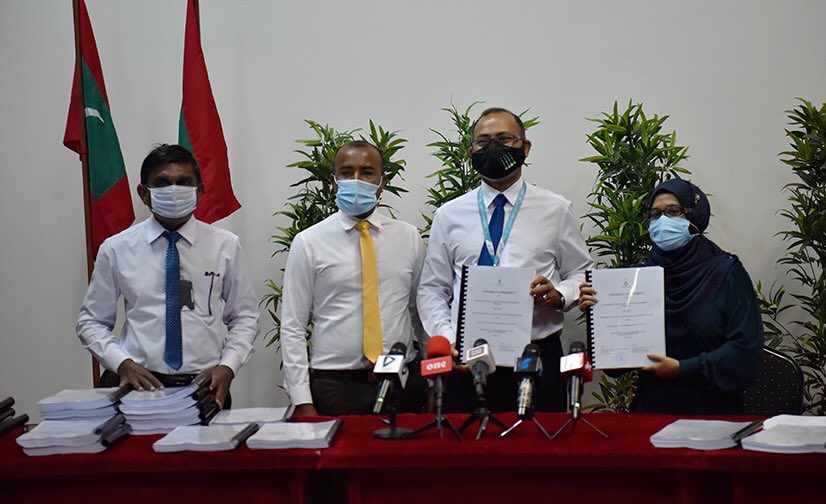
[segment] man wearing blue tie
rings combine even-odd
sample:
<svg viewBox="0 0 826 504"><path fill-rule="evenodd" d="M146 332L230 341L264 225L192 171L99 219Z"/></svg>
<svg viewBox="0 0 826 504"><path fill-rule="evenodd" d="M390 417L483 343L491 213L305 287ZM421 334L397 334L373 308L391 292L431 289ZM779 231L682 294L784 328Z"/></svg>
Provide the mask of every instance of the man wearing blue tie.
<svg viewBox="0 0 826 504"><path fill-rule="evenodd" d="M531 149L531 141L526 138L524 125L518 116L504 108L488 108L472 126L471 164L482 178L481 186L439 208L434 217L417 299L421 320L428 335L442 335L455 343L456 331L449 301L459 299L462 266L469 265L527 267L536 271L537 277L526 288L535 299L531 340L539 346L544 371L534 403L536 411L565 411L566 391L559 372L559 358L563 355L560 340L564 312L576 305L579 284L593 265L570 202L556 193L527 184L522 175L523 164ZM510 363L497 363L500 367L488 377L487 401L491 411L511 411L515 409L517 382ZM471 375L457 371L452 378L444 398L449 411L473 411L475 404Z"/></svg>
<svg viewBox="0 0 826 504"><path fill-rule="evenodd" d="M149 218L106 240L99 249L93 274L79 315L77 333L82 343L107 369L101 377L101 386L122 386L128 384L139 390L185 385L201 374L207 374L219 407L229 407L228 389L239 368L250 359L258 332L258 305L246 268L238 237L231 233L194 219L193 214L204 189L200 169L193 155L182 146L162 144L152 150L142 164L138 195L153 214ZM125 318L120 336L113 335L119 297L124 299Z"/></svg>

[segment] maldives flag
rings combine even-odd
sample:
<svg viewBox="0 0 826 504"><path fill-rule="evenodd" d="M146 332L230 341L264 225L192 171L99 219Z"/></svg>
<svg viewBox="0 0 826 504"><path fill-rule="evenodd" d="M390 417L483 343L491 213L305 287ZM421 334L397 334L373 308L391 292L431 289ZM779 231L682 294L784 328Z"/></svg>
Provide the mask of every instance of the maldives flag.
<svg viewBox="0 0 826 504"><path fill-rule="evenodd" d="M179 144L191 150L201 168L205 189L194 215L200 220L210 223L228 216L241 206L233 193L228 162L227 149L219 116L212 92L200 40L197 0L188 0L185 31L183 70L183 95L179 126Z"/></svg>
<svg viewBox="0 0 826 504"><path fill-rule="evenodd" d="M96 256L98 248L105 239L129 227L135 218L125 166L115 128L112 119L97 49L85 2L80 0L76 28L80 50L77 59L63 144L79 154L81 158L88 155L88 186L92 249L92 257ZM85 139L81 138L85 129Z"/></svg>

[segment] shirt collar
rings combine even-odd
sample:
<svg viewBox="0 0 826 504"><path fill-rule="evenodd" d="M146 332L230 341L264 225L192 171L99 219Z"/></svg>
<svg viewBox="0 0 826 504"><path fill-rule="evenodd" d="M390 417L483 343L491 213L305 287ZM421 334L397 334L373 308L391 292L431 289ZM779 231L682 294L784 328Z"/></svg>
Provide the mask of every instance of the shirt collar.
<svg viewBox="0 0 826 504"><path fill-rule="evenodd" d="M191 245L193 245L195 241L197 232L197 226L195 217L193 216L176 231ZM156 240L161 237L166 230L157 220L154 216L150 216L147 220L148 221L146 237L149 243L153 243Z"/></svg>
<svg viewBox="0 0 826 504"><path fill-rule="evenodd" d="M358 222L365 220L378 229L381 229L383 223L385 218L376 208L366 219L359 219L346 214L339 210L336 215L339 222L344 230L348 232L354 228Z"/></svg>
<svg viewBox="0 0 826 504"><path fill-rule="evenodd" d="M524 178L521 175L512 185L502 192L508 199L508 204L512 206L515 202L521 189ZM489 185L483 180L480 189L482 193L486 208L490 207L494 204L493 201L500 192Z"/></svg>

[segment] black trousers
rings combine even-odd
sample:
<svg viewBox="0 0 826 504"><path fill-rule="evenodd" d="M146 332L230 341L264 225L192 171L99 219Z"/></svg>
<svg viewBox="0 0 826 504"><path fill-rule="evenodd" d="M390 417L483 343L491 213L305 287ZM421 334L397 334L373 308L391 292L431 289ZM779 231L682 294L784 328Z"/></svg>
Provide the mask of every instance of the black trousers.
<svg viewBox="0 0 826 504"><path fill-rule="evenodd" d="M197 375L195 374L187 374L171 375L154 372L150 372L166 387L179 387L189 385ZM120 383L120 377L115 373L105 369L100 378L99 387L118 387ZM232 401L230 392L228 391L222 409L231 409Z"/></svg>
<svg viewBox="0 0 826 504"><path fill-rule="evenodd" d="M534 410L540 412L564 412L567 408L567 389L559 371L560 359L563 355L560 339L561 330L540 340L532 341L540 347L540 357L544 371L535 387L533 399ZM511 368L497 367L496 371L488 376L486 394L488 409L493 412L515 411L518 385L518 377ZM474 411L478 405L472 374L463 372L453 371L444 382L444 411L448 413L465 413Z"/></svg>
<svg viewBox="0 0 826 504"><path fill-rule="evenodd" d="M377 394L379 381L370 371L342 371L310 370L310 384L314 407L320 415L331 416L372 414ZM396 411L417 413L423 410L426 399L426 385L421 376L419 359L408 364L409 375L405 388L395 387L386 403L395 406Z"/></svg>

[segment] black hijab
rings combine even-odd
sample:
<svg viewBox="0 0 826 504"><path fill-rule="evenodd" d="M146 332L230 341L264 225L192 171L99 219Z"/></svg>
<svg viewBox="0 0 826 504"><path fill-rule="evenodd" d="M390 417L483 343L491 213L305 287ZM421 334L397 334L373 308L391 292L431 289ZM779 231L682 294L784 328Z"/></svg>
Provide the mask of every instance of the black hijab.
<svg viewBox="0 0 826 504"><path fill-rule="evenodd" d="M665 192L675 195L691 223L690 229L695 236L685 245L675 250L665 251L654 245L649 256L649 264L664 267L665 295L666 310L671 315L678 315L680 320L666 317L668 329L675 330L672 324L682 325L687 320L694 320L705 315L705 306L712 300L724 281L728 272L737 258L721 249L701 233L708 227L710 215L710 205L707 197L698 187L686 181L678 179L671 179L661 183L653 190L649 203L650 207L658 194Z"/></svg>

